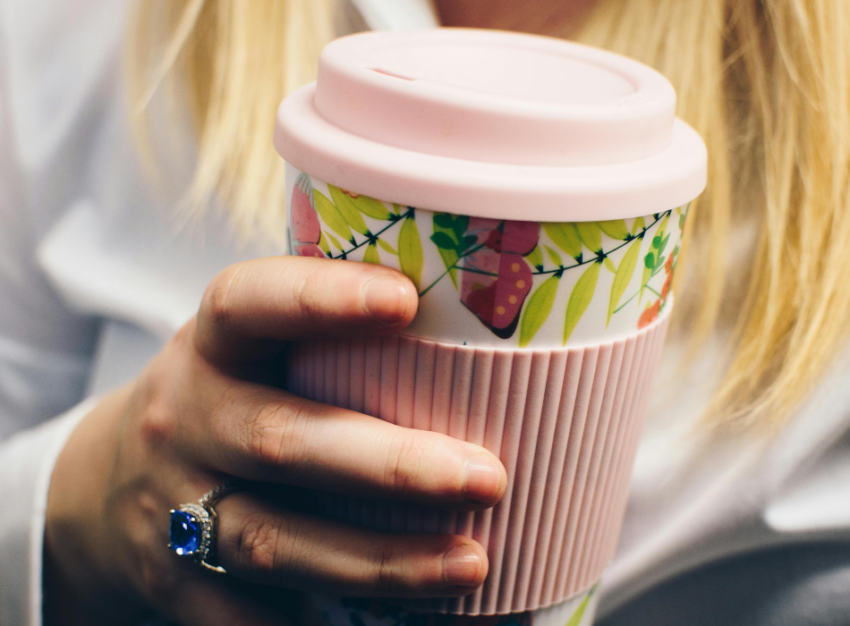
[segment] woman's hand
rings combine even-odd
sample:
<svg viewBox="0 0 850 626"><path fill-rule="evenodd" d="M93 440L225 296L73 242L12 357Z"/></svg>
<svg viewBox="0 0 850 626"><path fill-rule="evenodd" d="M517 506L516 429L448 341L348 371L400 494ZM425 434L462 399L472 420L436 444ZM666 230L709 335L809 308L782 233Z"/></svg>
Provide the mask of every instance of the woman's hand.
<svg viewBox="0 0 850 626"><path fill-rule="evenodd" d="M224 270L207 289L199 313L172 340L133 384L106 397L72 434L55 467L48 501L45 554L47 623L127 623L151 609L183 625L280 624L288 609L276 603L287 595L270 587L378 597L468 594L483 582L488 566L485 550L472 540L456 535L387 533L366 530L296 511L287 486L404 500L460 509L487 508L502 498L507 478L497 458L483 448L438 434L402 428L362 414L309 401L263 383L281 377L286 343L307 338L396 332L410 323L418 307L415 288L401 273L375 265L282 256L243 263ZM207 490L233 476L265 487L225 496L218 504L218 561L229 575L211 573L168 550L169 509L198 500Z"/></svg>

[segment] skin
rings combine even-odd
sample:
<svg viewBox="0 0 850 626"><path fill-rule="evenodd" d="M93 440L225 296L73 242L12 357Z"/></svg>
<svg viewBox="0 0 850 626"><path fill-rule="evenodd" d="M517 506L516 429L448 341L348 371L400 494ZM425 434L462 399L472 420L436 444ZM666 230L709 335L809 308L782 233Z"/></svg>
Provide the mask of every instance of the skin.
<svg viewBox="0 0 850 626"><path fill-rule="evenodd" d="M553 36L568 36L575 31L598 0L433 0L443 25L448 26L485 28L508 30Z"/></svg>
<svg viewBox="0 0 850 626"><path fill-rule="evenodd" d="M415 287L399 272L370 264L279 256L227 267L208 287L198 314L178 333L135 381L105 397L75 430L56 462L48 498L45 533L45 620L48 625L133 623L154 612L184 626L250 625L300 623L296 612L301 591L318 591L347 596L408 597L464 595L481 585L489 569L485 548L468 538L446 534L379 533L323 519L310 513L304 490L337 491L469 511L494 506L506 491L506 472L497 458L483 448L434 433L401 428L361 414L304 400L281 390L288 342L318 337L359 336L398 332L412 321L418 305ZM445 25L511 29L544 34L563 34L581 19L594 0L436 0ZM250 481L250 489L225 497L218 505L218 559L229 575L210 573L167 549L169 510L199 497L231 476Z"/></svg>
<svg viewBox="0 0 850 626"><path fill-rule="evenodd" d="M500 461L485 449L437 434L401 428L354 412L303 400L258 377L258 371L282 371L282 354L289 340L324 336L377 334L401 330L412 320L417 308L416 290L407 278L391 269L366 264L282 256L240 264L227 269L210 284L198 314L172 340L134 383L111 394L80 423L57 461L49 493L46 535L49 581L70 592L48 613L52 623L126 623L152 608L180 624L278 624L285 613L245 590L243 580L287 589L323 591L342 595L415 596L465 594L477 587L487 574L486 551L474 541L455 535L377 533L323 519L286 507L300 492L265 488L229 495L218 504L218 555L229 576L207 572L166 549L170 508L194 500L230 475L261 484L335 491L470 510L493 506L503 495L507 479Z"/></svg>

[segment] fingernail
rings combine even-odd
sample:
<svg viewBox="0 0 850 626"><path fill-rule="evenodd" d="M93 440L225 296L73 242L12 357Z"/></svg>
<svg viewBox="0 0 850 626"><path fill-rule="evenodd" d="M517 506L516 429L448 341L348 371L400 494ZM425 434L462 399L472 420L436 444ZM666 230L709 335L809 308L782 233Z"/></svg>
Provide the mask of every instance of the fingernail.
<svg viewBox="0 0 850 626"><path fill-rule="evenodd" d="M449 585L460 586L476 586L482 583L482 575L483 563L478 551L467 545L463 545L452 548L444 555L443 568L444 582Z"/></svg>
<svg viewBox="0 0 850 626"><path fill-rule="evenodd" d="M400 280L389 278L376 278L367 282L364 288L364 301L366 310L372 318L383 324L392 325L398 324L406 315L408 306L408 289Z"/></svg>
<svg viewBox="0 0 850 626"><path fill-rule="evenodd" d="M465 464L465 482L464 493L468 500L484 504L493 504L499 497L502 490L502 472L496 460L490 457L482 455L469 458Z"/></svg>

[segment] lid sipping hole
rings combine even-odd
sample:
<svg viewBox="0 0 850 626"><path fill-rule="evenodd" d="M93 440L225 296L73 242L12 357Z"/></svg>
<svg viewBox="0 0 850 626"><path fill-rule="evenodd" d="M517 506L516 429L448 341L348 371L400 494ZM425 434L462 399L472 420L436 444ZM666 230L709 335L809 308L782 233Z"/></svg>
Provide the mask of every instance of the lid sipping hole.
<svg viewBox="0 0 850 626"><path fill-rule="evenodd" d="M379 68L373 67L367 68L374 72L395 78L407 81L414 81L417 79L410 77L406 76L387 70Z"/></svg>

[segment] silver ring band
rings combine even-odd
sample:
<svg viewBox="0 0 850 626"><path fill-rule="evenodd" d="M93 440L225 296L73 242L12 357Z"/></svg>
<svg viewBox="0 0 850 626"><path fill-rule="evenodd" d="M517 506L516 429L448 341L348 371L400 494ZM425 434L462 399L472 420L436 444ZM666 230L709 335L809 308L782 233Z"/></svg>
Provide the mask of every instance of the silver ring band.
<svg viewBox="0 0 850 626"><path fill-rule="evenodd" d="M218 517L214 505L224 497L240 488L239 483L229 482L215 487L202 496L198 503L182 504L176 509L170 510L170 530L168 547L179 555L190 557L204 568L219 573L226 573L224 569L215 563L216 534Z"/></svg>

